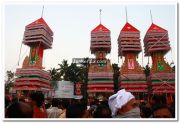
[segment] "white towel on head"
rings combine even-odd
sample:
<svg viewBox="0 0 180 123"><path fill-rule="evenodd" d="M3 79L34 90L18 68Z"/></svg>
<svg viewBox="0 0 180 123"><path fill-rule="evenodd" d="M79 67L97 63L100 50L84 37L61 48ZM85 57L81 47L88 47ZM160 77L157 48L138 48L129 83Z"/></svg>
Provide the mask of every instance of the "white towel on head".
<svg viewBox="0 0 180 123"><path fill-rule="evenodd" d="M112 113L112 116L115 116L118 110L119 109L123 108L121 107L128 103L131 99L135 98L129 91L128 93L125 89L121 89L123 90L120 90L115 94L109 97L109 99L108 103Z"/></svg>

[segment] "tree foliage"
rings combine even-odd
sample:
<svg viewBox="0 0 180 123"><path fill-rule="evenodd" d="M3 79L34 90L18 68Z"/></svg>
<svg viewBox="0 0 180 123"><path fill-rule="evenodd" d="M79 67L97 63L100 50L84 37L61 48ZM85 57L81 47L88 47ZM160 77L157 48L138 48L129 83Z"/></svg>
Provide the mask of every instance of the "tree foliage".
<svg viewBox="0 0 180 123"><path fill-rule="evenodd" d="M76 82L81 82L86 83L88 76L88 58L84 58L84 59L87 63L84 62L84 63L77 65L76 63L72 63L69 65L67 60L63 60L62 63L58 64L59 67L57 68L52 68L49 70L48 71L50 72L51 76L51 84L56 90L57 86L57 81L65 80L66 81L70 81L75 83Z"/></svg>
<svg viewBox="0 0 180 123"><path fill-rule="evenodd" d="M119 69L118 64L114 64L116 63L112 64L113 70L114 75L113 73L114 88L114 90L116 93L119 89L119 80L120 72L119 71L120 67Z"/></svg>
<svg viewBox="0 0 180 123"><path fill-rule="evenodd" d="M60 81L61 79L61 78L60 74L56 68L50 68L52 69L48 70L51 76L51 78L50 82L51 86L55 89L57 89L58 85L57 86L57 81Z"/></svg>
<svg viewBox="0 0 180 123"><path fill-rule="evenodd" d="M14 78L15 80L14 75L15 77L14 72L10 71L7 71L6 74L7 78L5 80L5 91L8 92L9 92L10 88L13 87L14 83L13 85L14 81Z"/></svg>
<svg viewBox="0 0 180 123"><path fill-rule="evenodd" d="M147 78L150 74L150 69L149 65L146 65L144 69L144 72Z"/></svg>

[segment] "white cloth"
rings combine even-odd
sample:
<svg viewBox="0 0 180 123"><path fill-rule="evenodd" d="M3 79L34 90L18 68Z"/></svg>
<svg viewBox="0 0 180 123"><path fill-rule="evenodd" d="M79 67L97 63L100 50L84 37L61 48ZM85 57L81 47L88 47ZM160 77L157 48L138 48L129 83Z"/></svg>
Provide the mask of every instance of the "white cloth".
<svg viewBox="0 0 180 123"><path fill-rule="evenodd" d="M48 118L59 118L60 114L60 112L63 110L56 108L58 107L52 107L48 109L47 108L47 112Z"/></svg>
<svg viewBox="0 0 180 123"><path fill-rule="evenodd" d="M115 116L118 110L119 109L123 108L121 107L127 104L130 100L135 98L129 91L128 93L125 89L121 89L123 90L120 90L115 94L109 97L108 103L112 113L112 116Z"/></svg>

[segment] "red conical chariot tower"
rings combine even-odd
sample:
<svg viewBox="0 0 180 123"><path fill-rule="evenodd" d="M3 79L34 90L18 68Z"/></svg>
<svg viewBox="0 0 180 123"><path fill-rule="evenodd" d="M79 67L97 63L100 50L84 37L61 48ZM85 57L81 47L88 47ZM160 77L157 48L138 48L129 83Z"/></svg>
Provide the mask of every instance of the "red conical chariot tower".
<svg viewBox="0 0 180 123"><path fill-rule="evenodd" d="M130 24L131 23L126 22L126 23L120 32L120 34L118 38L118 57L119 55L122 59L123 56L125 60L120 68L120 88L124 88L128 91L132 92L137 98L138 99L144 99L145 95L143 95L147 93L147 86L146 77L144 73L143 67L140 66L137 60L138 56L138 54L142 51L141 47L140 38L140 31Z"/></svg>
<svg viewBox="0 0 180 123"><path fill-rule="evenodd" d="M150 71L150 75L152 86L152 91L150 91L154 94L166 94L167 99L168 98L171 98L175 93L175 73L170 66L165 60L164 57L167 52L171 49L168 35L168 31L157 25L153 23L152 23L148 30L147 30L144 40L145 56L151 56L152 60L152 65Z"/></svg>
<svg viewBox="0 0 180 123"><path fill-rule="evenodd" d="M47 24L42 17L37 20L29 24L25 27L24 37L23 40L23 44L28 45L26 46L30 47L30 51L29 56L26 56L23 62L22 68L18 68L17 67L15 75L18 77L15 80L15 88L13 88L17 91L25 92L34 91L40 91L47 92L51 90L52 89L49 82L50 78L50 76L49 72L45 71L42 65L43 58L43 54L44 50L49 49L51 48L53 41L53 33L49 26Z"/></svg>
<svg viewBox="0 0 180 123"><path fill-rule="evenodd" d="M90 49L92 54L95 54L95 58L97 61L100 60L104 60L107 62L105 63L91 63L89 67L88 78L88 87L87 91L89 96L98 97L107 97L113 93L114 92L113 89L114 86L113 81L113 70L109 59L106 58L106 55L111 52L111 43L110 30L105 27L105 26L101 24L101 20L100 23L96 28L94 28L91 32L91 44Z"/></svg>

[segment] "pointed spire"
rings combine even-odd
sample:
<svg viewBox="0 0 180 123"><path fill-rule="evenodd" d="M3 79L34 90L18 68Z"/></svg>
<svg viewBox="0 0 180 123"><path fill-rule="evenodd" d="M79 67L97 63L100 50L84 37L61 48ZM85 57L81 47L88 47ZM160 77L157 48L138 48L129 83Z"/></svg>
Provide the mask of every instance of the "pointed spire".
<svg viewBox="0 0 180 123"><path fill-rule="evenodd" d="M168 31L159 26L153 23L152 23L148 30L148 32L153 31L166 32Z"/></svg>
<svg viewBox="0 0 180 123"><path fill-rule="evenodd" d="M101 24L98 25L98 26L94 28L91 32L100 32L98 31L110 32L110 30L103 25Z"/></svg>
<svg viewBox="0 0 180 123"><path fill-rule="evenodd" d="M126 17L126 22L128 22L127 10L127 7L125 7Z"/></svg>
<svg viewBox="0 0 180 123"><path fill-rule="evenodd" d="M151 22L153 23L153 19L152 14L150 9Z"/></svg>
<svg viewBox="0 0 180 123"><path fill-rule="evenodd" d="M101 23L101 13L102 9L99 10L100 14L100 25Z"/></svg>
<svg viewBox="0 0 180 123"><path fill-rule="evenodd" d="M140 31L133 26L127 22L124 26L121 31L124 32L133 32L131 31L135 32L139 32Z"/></svg>
<svg viewBox="0 0 180 123"><path fill-rule="evenodd" d="M41 19L43 17L44 9L44 4L43 6L41 15Z"/></svg>
<svg viewBox="0 0 180 123"><path fill-rule="evenodd" d="M41 24L45 25L50 32L53 33L49 26L48 25L42 17L33 22L27 25L26 27L30 27L34 25L38 25Z"/></svg>

